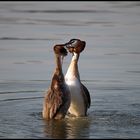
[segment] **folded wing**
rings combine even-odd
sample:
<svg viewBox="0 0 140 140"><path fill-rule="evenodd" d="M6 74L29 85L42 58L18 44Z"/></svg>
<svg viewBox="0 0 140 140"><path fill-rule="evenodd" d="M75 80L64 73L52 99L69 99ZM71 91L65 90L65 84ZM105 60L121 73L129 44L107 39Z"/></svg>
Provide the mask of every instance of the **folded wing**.
<svg viewBox="0 0 140 140"><path fill-rule="evenodd" d="M55 89L48 88L50 89L48 90L45 98L44 106L45 110L46 113L45 118L51 119L55 117L55 116L59 110L63 102L62 97L63 99L63 95L61 91L59 90L56 91Z"/></svg>
<svg viewBox="0 0 140 140"><path fill-rule="evenodd" d="M85 99L84 97L86 105L89 109L91 102L90 94L87 88L81 83L82 84L82 88L83 88L85 95L84 93Z"/></svg>

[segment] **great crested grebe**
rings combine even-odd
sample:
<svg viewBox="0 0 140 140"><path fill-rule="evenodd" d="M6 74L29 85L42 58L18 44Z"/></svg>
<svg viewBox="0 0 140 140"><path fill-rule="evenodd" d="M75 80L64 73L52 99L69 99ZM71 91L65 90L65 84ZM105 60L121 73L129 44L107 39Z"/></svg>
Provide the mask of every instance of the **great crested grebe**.
<svg viewBox="0 0 140 140"><path fill-rule="evenodd" d="M51 84L47 92L46 93L44 101L43 106L42 114L43 118L48 120L51 119L60 119L64 118L67 112L70 105L70 94L68 86L66 85L62 69L62 63L64 56L68 55L67 54L67 50L63 47L65 47L65 44L59 44L61 45L56 45L54 46L54 50L56 62L56 66L55 71L52 78Z"/></svg>
<svg viewBox="0 0 140 140"><path fill-rule="evenodd" d="M69 87L70 92L71 96L71 102L68 112L73 115L78 117L79 116L86 116L87 114L87 110L90 106L91 100L89 92L87 88L82 84L80 80L80 76L78 68L78 60L81 52L84 50L86 43L85 41L81 41L80 39L71 39L67 44L66 46L70 53L72 53L73 56L72 57L69 67L65 76L65 80L67 84Z"/></svg>

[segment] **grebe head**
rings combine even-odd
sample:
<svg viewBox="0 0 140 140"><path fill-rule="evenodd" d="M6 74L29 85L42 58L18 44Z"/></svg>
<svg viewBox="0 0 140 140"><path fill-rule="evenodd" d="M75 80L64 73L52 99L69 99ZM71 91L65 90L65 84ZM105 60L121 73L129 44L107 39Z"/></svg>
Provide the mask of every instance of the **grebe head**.
<svg viewBox="0 0 140 140"><path fill-rule="evenodd" d="M79 39L71 39L67 44L66 42L66 46L70 53L75 53L73 52L77 53L81 53L84 49L86 44L86 42Z"/></svg>
<svg viewBox="0 0 140 140"><path fill-rule="evenodd" d="M55 54L62 56L66 56L68 52L67 51L64 47L66 45L61 44L60 45L56 45L54 46L54 50Z"/></svg>

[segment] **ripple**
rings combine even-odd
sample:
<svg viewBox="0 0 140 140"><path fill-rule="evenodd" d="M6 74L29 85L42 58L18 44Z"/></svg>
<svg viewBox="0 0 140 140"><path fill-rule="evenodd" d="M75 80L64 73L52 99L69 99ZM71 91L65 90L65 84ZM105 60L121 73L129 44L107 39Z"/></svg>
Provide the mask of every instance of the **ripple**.
<svg viewBox="0 0 140 140"><path fill-rule="evenodd" d="M39 120L42 120L42 112L33 112L28 115L36 118Z"/></svg>
<svg viewBox="0 0 140 140"><path fill-rule="evenodd" d="M20 98L16 98L8 99L0 100L0 102L10 101L21 100L29 100L33 99L44 98L40 96L36 97L30 97Z"/></svg>
<svg viewBox="0 0 140 140"><path fill-rule="evenodd" d="M107 54L103 54L106 55L119 55L119 53L105 53Z"/></svg>
<svg viewBox="0 0 140 140"><path fill-rule="evenodd" d="M106 53L103 55L130 55L128 54L133 55L140 55L140 52L119 52L115 53Z"/></svg>
<svg viewBox="0 0 140 140"><path fill-rule="evenodd" d="M42 61L36 60L29 60L26 62L33 63L42 63Z"/></svg>
<svg viewBox="0 0 140 140"><path fill-rule="evenodd" d="M140 73L140 71L126 71L126 72L138 74Z"/></svg>
<svg viewBox="0 0 140 140"><path fill-rule="evenodd" d="M15 62L12 64L25 64L29 63L36 64L40 64L44 62L37 60L29 60L25 62Z"/></svg>
<svg viewBox="0 0 140 140"><path fill-rule="evenodd" d="M137 54L140 54L140 52L129 52L126 54L135 54L133 55Z"/></svg>
<svg viewBox="0 0 140 140"><path fill-rule="evenodd" d="M124 90L128 91L129 90L140 89L139 87L120 87L110 86L112 87L108 86L106 87L94 87L94 89L99 90L105 90L103 91L110 90L108 91L112 90L115 91L113 90L117 91L122 91L122 90L126 91Z"/></svg>
<svg viewBox="0 0 140 140"><path fill-rule="evenodd" d="M99 110L101 111L96 111L91 115L94 116L95 121L99 123L101 124L99 125L110 125L114 126L127 127L137 125L137 126L140 125L140 118L139 120L140 115L133 114L130 112L121 112L114 110L110 111L112 110Z"/></svg>
<svg viewBox="0 0 140 140"><path fill-rule="evenodd" d="M0 92L0 94L6 94L19 93L30 93L35 92L33 93L37 92L41 92L42 91L32 90L24 90L26 91L22 90L24 91L21 90L19 91L4 91Z"/></svg>
<svg viewBox="0 0 140 140"><path fill-rule="evenodd" d="M58 38L26 38L12 37L1 37L0 40L61 40Z"/></svg>
<svg viewBox="0 0 140 140"><path fill-rule="evenodd" d="M12 64L27 64L24 62L15 62Z"/></svg>
<svg viewBox="0 0 140 140"><path fill-rule="evenodd" d="M58 14L63 13L117 13L115 11L109 10L12 10L12 12L17 12L21 13L19 12L24 13L53 13L55 14L60 13Z"/></svg>
<svg viewBox="0 0 140 140"><path fill-rule="evenodd" d="M133 107L140 108L140 104L138 103L134 103L130 105Z"/></svg>
<svg viewBox="0 0 140 140"><path fill-rule="evenodd" d="M0 51L15 51L17 49L11 48L0 48Z"/></svg>

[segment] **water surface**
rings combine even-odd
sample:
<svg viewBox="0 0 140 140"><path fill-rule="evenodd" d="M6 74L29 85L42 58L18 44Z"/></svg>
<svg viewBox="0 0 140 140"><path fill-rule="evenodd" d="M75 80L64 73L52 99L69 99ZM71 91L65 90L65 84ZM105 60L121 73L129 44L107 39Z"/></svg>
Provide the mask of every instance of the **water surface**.
<svg viewBox="0 0 140 140"><path fill-rule="evenodd" d="M0 125L0 138L86 138L140 138L140 52L140 2L0 2ZM91 106L88 111L88 116L76 118L68 117L59 121L44 121L41 115L44 92L48 88L55 67L53 49L54 44L59 43L64 43L73 38L79 38L86 41L86 48L80 57L79 66L80 75L83 85L84 83L90 92L91 98ZM70 54L65 58L63 70L65 74L71 58Z"/></svg>

